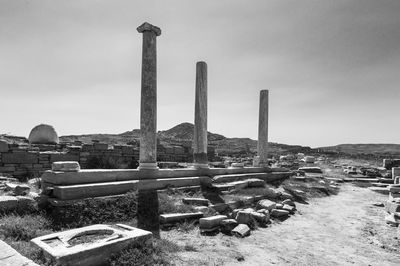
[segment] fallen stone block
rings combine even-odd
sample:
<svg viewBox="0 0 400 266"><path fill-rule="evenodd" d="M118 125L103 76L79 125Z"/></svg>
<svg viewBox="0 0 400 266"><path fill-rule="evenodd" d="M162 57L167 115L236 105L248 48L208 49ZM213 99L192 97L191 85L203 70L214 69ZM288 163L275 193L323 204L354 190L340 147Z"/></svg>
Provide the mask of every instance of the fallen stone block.
<svg viewBox="0 0 400 266"><path fill-rule="evenodd" d="M250 196L247 196L243 197L241 201L242 201L245 206L248 206L253 204L254 202L254 197Z"/></svg>
<svg viewBox="0 0 400 266"><path fill-rule="evenodd" d="M0 196L0 212L4 212L13 210L17 208L18 204L18 198L13 196Z"/></svg>
<svg viewBox="0 0 400 266"><path fill-rule="evenodd" d="M239 224L239 225L235 227L232 231L232 234L238 237L245 237L250 235L250 228L245 224Z"/></svg>
<svg viewBox="0 0 400 266"><path fill-rule="evenodd" d="M232 230L238 225L237 221L234 219L224 219L226 220L222 220L220 223L221 232L225 234L231 235L232 234Z"/></svg>
<svg viewBox="0 0 400 266"><path fill-rule="evenodd" d="M80 166L78 162L74 161L59 161L57 162L53 162L52 165L52 171L69 172L76 172L80 171Z"/></svg>
<svg viewBox="0 0 400 266"><path fill-rule="evenodd" d="M35 238L31 240L32 243L43 250L45 255L58 265L90 266L101 265L105 264L112 254L117 253L132 244L136 244L140 246L152 246L152 233L147 231L121 224L111 225L104 225L98 224L51 234Z"/></svg>
<svg viewBox="0 0 400 266"><path fill-rule="evenodd" d="M200 231L204 232L205 231L212 231L218 229L220 225L221 221L227 219L227 216L223 215L218 215L209 217L203 218L202 217L199 221L199 225Z"/></svg>
<svg viewBox="0 0 400 266"><path fill-rule="evenodd" d="M286 205L290 205L291 206L296 207L295 202L293 200L287 199L283 201L282 200L282 204Z"/></svg>
<svg viewBox="0 0 400 266"><path fill-rule="evenodd" d="M376 202L372 204L373 206L380 207L384 207L385 206L384 203L380 202Z"/></svg>
<svg viewBox="0 0 400 266"><path fill-rule="evenodd" d="M269 219L268 218L264 213L254 212L252 212L251 215L252 218L259 223L264 223L268 222Z"/></svg>
<svg viewBox="0 0 400 266"><path fill-rule="evenodd" d="M252 217L251 212L243 210L244 211L240 211L237 213L235 218L238 223L241 224L251 224L253 222L253 218Z"/></svg>
<svg viewBox="0 0 400 266"><path fill-rule="evenodd" d="M272 217L279 218L284 218L288 216L289 215L289 211L281 209L274 209L270 211L271 218Z"/></svg>
<svg viewBox="0 0 400 266"><path fill-rule="evenodd" d="M203 206L207 206L209 205L209 201L208 199L198 198L183 198L182 201L183 203L191 205Z"/></svg>
<svg viewBox="0 0 400 266"><path fill-rule="evenodd" d="M290 194L286 192L282 192L280 196L281 201L282 200L287 200L287 199L291 200L295 200L294 199L293 195Z"/></svg>
<svg viewBox="0 0 400 266"><path fill-rule="evenodd" d="M399 225L399 220L397 219L396 218L393 213L391 214L389 214L385 216L385 222L391 226L396 227L400 226Z"/></svg>
<svg viewBox="0 0 400 266"><path fill-rule="evenodd" d="M248 187L264 187L265 185L265 181L260 179L252 178L253 179L249 179L247 180L248 184Z"/></svg>
<svg viewBox="0 0 400 266"><path fill-rule="evenodd" d="M237 214L239 211L243 211L243 209L239 208L241 209L234 209L231 214L231 216L234 220L235 219Z"/></svg>
<svg viewBox="0 0 400 266"><path fill-rule="evenodd" d="M175 223L178 222L186 220L193 220L202 218L205 215L201 212L196 212L198 213L178 213L166 214L162 214L159 216L160 220L160 223L165 224Z"/></svg>
<svg viewBox="0 0 400 266"><path fill-rule="evenodd" d="M392 201L387 201L385 205L385 208L387 212L391 213L400 212L400 204Z"/></svg>
<svg viewBox="0 0 400 266"><path fill-rule="evenodd" d="M30 189L29 185L25 184L7 183L5 183L6 190L11 191L12 191L13 194L17 196L20 195L26 195L29 193Z"/></svg>
<svg viewBox="0 0 400 266"><path fill-rule="evenodd" d="M257 203L257 209L265 209L270 211L271 210L275 208L276 208L276 203L272 201L265 199L266 200L262 200Z"/></svg>
<svg viewBox="0 0 400 266"><path fill-rule="evenodd" d="M238 200L239 201L230 201L226 203L232 210L237 209L243 206L243 202Z"/></svg>
<svg viewBox="0 0 400 266"><path fill-rule="evenodd" d="M27 209L28 210L36 209L38 205L37 201L31 197L25 196L17 196L18 201L17 203L18 209L22 210Z"/></svg>
<svg viewBox="0 0 400 266"><path fill-rule="evenodd" d="M283 204L279 203L277 203L275 208L278 209L282 209L283 208Z"/></svg>
<svg viewBox="0 0 400 266"><path fill-rule="evenodd" d="M295 212L295 207L291 206L292 205L285 204L284 206L283 204L282 210L285 210L290 212L291 214Z"/></svg>
<svg viewBox="0 0 400 266"><path fill-rule="evenodd" d="M214 204L209 206L209 207L220 213L227 211L229 209L229 205L225 203L218 203Z"/></svg>

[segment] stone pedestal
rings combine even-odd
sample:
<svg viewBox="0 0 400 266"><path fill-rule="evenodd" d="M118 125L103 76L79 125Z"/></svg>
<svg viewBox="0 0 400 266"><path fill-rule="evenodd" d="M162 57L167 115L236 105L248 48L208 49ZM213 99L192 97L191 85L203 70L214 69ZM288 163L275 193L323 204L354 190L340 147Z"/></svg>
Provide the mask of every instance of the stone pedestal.
<svg viewBox="0 0 400 266"><path fill-rule="evenodd" d="M148 231L152 232L155 237L159 238L159 228L160 230L159 221L159 205L158 194L156 190L138 190L137 218L137 227Z"/></svg>
<svg viewBox="0 0 400 266"><path fill-rule="evenodd" d="M260 93L259 117L258 138L258 144L257 148L259 160L258 166L261 167L268 167L268 111L268 90L261 90Z"/></svg>
<svg viewBox="0 0 400 266"><path fill-rule="evenodd" d="M196 81L195 104L195 111L194 134L194 138L193 142L194 150L193 154L194 164L194 168L208 168L207 147L207 82L207 64L204 62L197 62L196 67Z"/></svg>
<svg viewBox="0 0 400 266"><path fill-rule="evenodd" d="M142 68L141 93L141 112L140 135L141 133L140 144L139 170L152 170L157 169L156 155L157 139L156 141L157 125L157 71L156 48L156 37L161 34L161 29L146 22L137 28L138 32L143 34Z"/></svg>

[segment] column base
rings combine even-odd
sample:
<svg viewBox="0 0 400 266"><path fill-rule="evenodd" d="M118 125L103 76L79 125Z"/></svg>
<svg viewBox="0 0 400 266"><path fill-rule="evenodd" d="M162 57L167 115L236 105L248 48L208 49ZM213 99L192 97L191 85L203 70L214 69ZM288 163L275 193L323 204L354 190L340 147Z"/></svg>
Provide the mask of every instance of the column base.
<svg viewBox="0 0 400 266"><path fill-rule="evenodd" d="M140 162L139 165L138 170L157 170L160 168L157 165L157 163L144 163Z"/></svg>

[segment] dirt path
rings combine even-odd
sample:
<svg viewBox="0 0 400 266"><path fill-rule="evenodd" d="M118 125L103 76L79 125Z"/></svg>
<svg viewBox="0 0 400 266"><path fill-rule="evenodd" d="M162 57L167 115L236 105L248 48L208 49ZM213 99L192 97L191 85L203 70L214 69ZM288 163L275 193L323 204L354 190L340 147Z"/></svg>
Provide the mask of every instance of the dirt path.
<svg viewBox="0 0 400 266"><path fill-rule="evenodd" d="M366 188L357 187L350 184L343 184L339 195L309 200L309 205L298 204L298 213L280 224L274 223L266 228L260 228L252 233L250 237L240 239L219 234L215 236L201 236L197 230L191 233L172 231L162 233L162 237L173 241L196 251L179 252L175 262L179 265L400 265L400 246L397 236L398 229L386 225L384 221L384 208L372 206L373 202L386 200L387 196L375 193Z"/></svg>

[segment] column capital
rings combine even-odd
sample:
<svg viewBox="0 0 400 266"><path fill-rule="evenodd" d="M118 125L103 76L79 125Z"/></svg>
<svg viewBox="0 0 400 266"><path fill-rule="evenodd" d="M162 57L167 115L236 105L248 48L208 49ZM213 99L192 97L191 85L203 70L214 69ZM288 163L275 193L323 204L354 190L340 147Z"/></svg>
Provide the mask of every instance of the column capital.
<svg viewBox="0 0 400 266"><path fill-rule="evenodd" d="M137 28L137 31L140 33L142 33L146 31L151 31L155 33L157 37L161 35L161 29L158 27L151 24L147 22L145 22Z"/></svg>

